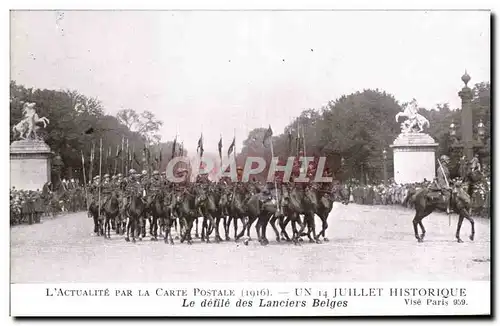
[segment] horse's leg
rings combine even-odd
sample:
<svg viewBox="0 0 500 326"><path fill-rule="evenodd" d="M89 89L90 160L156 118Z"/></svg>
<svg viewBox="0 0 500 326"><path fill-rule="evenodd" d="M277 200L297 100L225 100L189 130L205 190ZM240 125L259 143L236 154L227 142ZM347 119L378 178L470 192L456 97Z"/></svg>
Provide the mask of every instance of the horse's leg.
<svg viewBox="0 0 500 326"><path fill-rule="evenodd" d="M424 236L425 238L426 231L423 225L422 220L421 218L418 222L419 227L420 226L422 233L420 236L420 238L423 242Z"/></svg>
<svg viewBox="0 0 500 326"><path fill-rule="evenodd" d="M157 239L157 230L155 226L157 226L158 221L158 217L156 213L156 212L152 215L152 219L150 222L150 231L151 241L156 241Z"/></svg>
<svg viewBox="0 0 500 326"><path fill-rule="evenodd" d="M129 238L131 226L130 223L130 219L128 216L126 219L125 230L126 234L125 241L129 242L130 240L130 236Z"/></svg>
<svg viewBox="0 0 500 326"><path fill-rule="evenodd" d="M239 239L237 231L238 227L238 221L239 217L238 216L234 216L236 217L233 217L233 223L234 233L235 243Z"/></svg>
<svg viewBox="0 0 500 326"><path fill-rule="evenodd" d="M248 222L246 230L247 232L247 237L248 241L250 241L252 240L250 234L251 225L259 218L258 216L250 217L249 215L248 220ZM256 231L257 229L257 224L256 226Z"/></svg>
<svg viewBox="0 0 500 326"><path fill-rule="evenodd" d="M321 214L320 217L322 221L322 229L318 236L319 239L322 235L324 241L327 242L330 240L327 238L326 237L326 230L328 227L328 221L327 223L328 214L325 215Z"/></svg>
<svg viewBox="0 0 500 326"><path fill-rule="evenodd" d="M207 243L209 242L208 229L208 221L207 217L203 216L202 221L202 222L201 241L203 242L206 238Z"/></svg>
<svg viewBox="0 0 500 326"><path fill-rule="evenodd" d="M474 241L475 233L475 225L473 218L468 214L464 215L464 217L470 222L471 226L471 233L469 237L470 240L473 241Z"/></svg>
<svg viewBox="0 0 500 326"><path fill-rule="evenodd" d="M273 214L271 218L269 223L270 223L276 235L276 241L279 242L280 242L280 234L277 228L275 223L278 218L279 217L275 214Z"/></svg>
<svg viewBox="0 0 500 326"><path fill-rule="evenodd" d="M220 222L222 218L220 215L215 218L216 219L215 224L215 240L218 244L221 240L222 242L222 237L221 239L219 229L220 225Z"/></svg>
<svg viewBox="0 0 500 326"><path fill-rule="evenodd" d="M171 234L172 226L173 222L174 224L174 220L170 216L165 222L165 234L164 241L166 244L168 240L172 246L174 244L173 239Z"/></svg>
<svg viewBox="0 0 500 326"><path fill-rule="evenodd" d="M270 217L268 214L264 213L263 214L263 222L261 226L262 232L262 240L261 244L264 245L268 245L269 243L269 242L266 235L266 231L268 223L269 223Z"/></svg>
<svg viewBox="0 0 500 326"><path fill-rule="evenodd" d="M182 216L179 221L180 237L180 242L182 243L188 239L188 222L186 217L184 216Z"/></svg>
<svg viewBox="0 0 500 326"><path fill-rule="evenodd" d="M315 226L315 214L313 213L309 213L310 216L309 217L310 228L312 231L314 241L313 239L313 241L317 243L317 244L321 243L321 242L318 235L317 237ZM310 233L309 231L308 234L309 238L311 238Z"/></svg>
<svg viewBox="0 0 500 326"><path fill-rule="evenodd" d="M463 242L460 237L460 232L463 221L464 218L467 213L464 209L462 209L459 214L458 223L457 222L456 238L458 243L462 243Z"/></svg>
<svg viewBox="0 0 500 326"><path fill-rule="evenodd" d="M245 216L239 218L243 219L242 220L243 225L242 229L239 234L235 235L235 241L238 241L244 234L247 228L250 223L249 222L249 218ZM244 241L248 242L249 240L248 238ZM235 229L236 231L236 227L235 225ZM236 218L235 221L236 223Z"/></svg>
<svg viewBox="0 0 500 326"><path fill-rule="evenodd" d="M285 217L280 217L279 220L281 230L281 234L282 238L280 239L287 241L291 241L291 240L287 232L286 231L286 227L290 221L290 217L288 215Z"/></svg>
<svg viewBox="0 0 500 326"><path fill-rule="evenodd" d="M195 234L195 238L198 238L196 239L200 238L199 233L199 219L197 216L196 218L195 221L196 219Z"/></svg>
<svg viewBox="0 0 500 326"><path fill-rule="evenodd" d="M97 235L99 235L99 227L98 218L97 214L92 213L93 217L94 227L94 233Z"/></svg>
<svg viewBox="0 0 500 326"><path fill-rule="evenodd" d="M257 241L263 245L263 239L261 231L262 231L263 217L261 216L259 216L257 220L256 227L255 226L257 235Z"/></svg>
<svg viewBox="0 0 500 326"><path fill-rule="evenodd" d="M413 224L414 233L415 237L416 238L418 242L423 242L423 239L419 236L418 231L418 224L420 224L422 219L422 218L419 217L418 211L417 211L414 218L412 222Z"/></svg>
<svg viewBox="0 0 500 326"><path fill-rule="evenodd" d="M187 224L187 231L186 229L185 233L187 237L187 243L188 245L192 245L192 241L191 234L193 226L194 220L193 218L188 218ZM198 221L197 217L196 220Z"/></svg>
<svg viewBox="0 0 500 326"><path fill-rule="evenodd" d="M231 240L229 236L229 230L231 217L229 216L223 215L223 220L224 232L226 242Z"/></svg>

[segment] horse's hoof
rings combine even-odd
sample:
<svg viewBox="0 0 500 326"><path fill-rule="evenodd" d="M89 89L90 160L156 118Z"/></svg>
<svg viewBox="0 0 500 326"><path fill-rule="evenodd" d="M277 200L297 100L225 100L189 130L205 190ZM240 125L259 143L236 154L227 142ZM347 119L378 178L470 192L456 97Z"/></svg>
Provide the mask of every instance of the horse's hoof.
<svg viewBox="0 0 500 326"><path fill-rule="evenodd" d="M133 243L136 243L136 239L134 237L132 240Z"/></svg>
<svg viewBox="0 0 500 326"><path fill-rule="evenodd" d="M200 238L199 234L195 234L195 238L198 238L196 239Z"/></svg>
<svg viewBox="0 0 500 326"><path fill-rule="evenodd" d="M464 241L459 238L457 238L457 242L460 243L464 243L462 242Z"/></svg>
<svg viewBox="0 0 500 326"><path fill-rule="evenodd" d="M280 237L276 237L276 241L279 242L281 241Z"/></svg>
<svg viewBox="0 0 500 326"><path fill-rule="evenodd" d="M192 245L192 241L190 240L188 240L187 243L188 245Z"/></svg>
<svg viewBox="0 0 500 326"><path fill-rule="evenodd" d="M303 242L304 240L301 238L298 239L299 242Z"/></svg>
<svg viewBox="0 0 500 326"><path fill-rule="evenodd" d="M179 236L177 234L174 238L175 240L179 240Z"/></svg>
<svg viewBox="0 0 500 326"><path fill-rule="evenodd" d="M328 238L324 238L323 241L325 242L329 242L329 239Z"/></svg>
<svg viewBox="0 0 500 326"><path fill-rule="evenodd" d="M265 240L261 240L263 241L260 241L262 246L266 246L267 244Z"/></svg>
<svg viewBox="0 0 500 326"><path fill-rule="evenodd" d="M474 235L470 235L469 238L471 241L474 241Z"/></svg>
<svg viewBox="0 0 500 326"><path fill-rule="evenodd" d="M315 242L317 244L321 244L322 243L320 239L316 239Z"/></svg>
<svg viewBox="0 0 500 326"><path fill-rule="evenodd" d="M126 242L130 242L130 238L128 237L126 237L125 240Z"/></svg>
<svg viewBox="0 0 500 326"><path fill-rule="evenodd" d="M170 240L170 245L174 245L174 241L172 240Z"/></svg>
<svg viewBox="0 0 500 326"><path fill-rule="evenodd" d="M244 241L244 245L248 246L249 242L249 239L245 239Z"/></svg>
<svg viewBox="0 0 500 326"><path fill-rule="evenodd" d="M311 239L309 239L309 243L315 243L315 240Z"/></svg>
<svg viewBox="0 0 500 326"><path fill-rule="evenodd" d="M231 241L231 238L227 236L225 237L225 241Z"/></svg>

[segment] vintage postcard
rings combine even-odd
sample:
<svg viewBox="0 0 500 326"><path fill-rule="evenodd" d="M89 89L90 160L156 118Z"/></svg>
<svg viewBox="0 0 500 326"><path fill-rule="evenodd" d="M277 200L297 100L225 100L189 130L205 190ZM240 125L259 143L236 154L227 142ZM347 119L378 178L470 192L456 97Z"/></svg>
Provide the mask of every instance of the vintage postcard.
<svg viewBox="0 0 500 326"><path fill-rule="evenodd" d="M491 11L188 10L10 10L10 315L19 316L446 316L491 314L491 77Z"/></svg>

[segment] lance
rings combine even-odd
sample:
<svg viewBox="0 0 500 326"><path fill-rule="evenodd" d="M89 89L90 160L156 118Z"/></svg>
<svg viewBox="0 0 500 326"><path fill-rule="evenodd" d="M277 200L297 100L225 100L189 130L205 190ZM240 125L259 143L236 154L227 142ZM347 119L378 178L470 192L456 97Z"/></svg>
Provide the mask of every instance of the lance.
<svg viewBox="0 0 500 326"><path fill-rule="evenodd" d="M125 153L126 158L124 166L125 171L122 173L126 176L130 167L130 156L129 141L127 137L126 144L126 155Z"/></svg>
<svg viewBox="0 0 500 326"><path fill-rule="evenodd" d="M235 132L235 127L233 130L233 145L234 143L233 150L233 155L235 163L236 166L236 149ZM232 199L231 203L234 203L235 198L236 186L233 185L233 190ZM228 158L229 160L229 157Z"/></svg>
<svg viewBox="0 0 500 326"><path fill-rule="evenodd" d="M122 171L121 174L122 172L125 176L124 170L126 169L125 162L125 143L124 136L122 136L121 145L121 154L120 152L121 160L120 171Z"/></svg>
<svg viewBox="0 0 500 326"><path fill-rule="evenodd" d="M302 139L304 152L304 156L307 157L306 147L305 132L305 128L303 124L302 129Z"/></svg>
<svg viewBox="0 0 500 326"><path fill-rule="evenodd" d="M276 176L276 171L274 171L273 176L274 183L276 195L276 208L279 214L281 212L280 205L279 192L277 187ZM272 139L273 137L271 132L270 141L271 159L271 161L274 160L274 156L273 141ZM268 127L272 130L270 126Z"/></svg>
<svg viewBox="0 0 500 326"><path fill-rule="evenodd" d="M83 150L81 150L82 166L83 171L84 187L86 201L87 211L89 207L89 202L87 192L86 174L85 169L85 162L84 157Z"/></svg>
<svg viewBox="0 0 500 326"><path fill-rule="evenodd" d="M93 142L92 145L90 156L90 160L89 177L89 182L91 182L93 177L93 169L95 154L95 142Z"/></svg>
<svg viewBox="0 0 500 326"><path fill-rule="evenodd" d="M121 153L120 150L120 145L117 145L116 155L115 156L115 160L114 175L118 174L117 173L118 165L118 158ZM123 146L123 143L122 144Z"/></svg>
<svg viewBox="0 0 500 326"><path fill-rule="evenodd" d="M100 222L101 204L101 193L102 175L101 177L102 169L102 137L100 140L100 151L99 170L99 179L98 198L99 203L98 207L99 211L98 212L98 218Z"/></svg>
<svg viewBox="0 0 500 326"><path fill-rule="evenodd" d="M111 174L111 168L112 170L111 164L112 163L108 161L110 160L112 153L112 149L110 145L108 148L108 154L107 158L106 163L108 174Z"/></svg>
<svg viewBox="0 0 500 326"><path fill-rule="evenodd" d="M443 168L439 159L438 158L438 163L441 170L443 174L447 187L449 188L450 186L445 173ZM451 216L452 215L448 214L449 220L449 226L451 226Z"/></svg>

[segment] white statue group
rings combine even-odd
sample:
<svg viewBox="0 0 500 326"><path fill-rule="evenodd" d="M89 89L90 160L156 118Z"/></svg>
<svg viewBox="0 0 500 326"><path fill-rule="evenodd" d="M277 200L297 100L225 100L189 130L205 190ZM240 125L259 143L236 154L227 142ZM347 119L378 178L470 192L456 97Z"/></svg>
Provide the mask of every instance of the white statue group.
<svg viewBox="0 0 500 326"><path fill-rule="evenodd" d="M26 139L41 140L37 134L37 130L41 128L36 124L40 122L43 123L43 128L45 128L50 121L45 117L39 117L35 110L35 103L23 103L23 118L20 122L13 126L13 132L15 138L19 133L19 139Z"/></svg>
<svg viewBox="0 0 500 326"><path fill-rule="evenodd" d="M418 113L418 108L416 100L414 100L408 104L403 107L403 111L398 113L395 117L398 123L400 117L406 117L407 119L401 123L401 133L419 133L423 131L423 126L430 127L429 121L425 117Z"/></svg>

